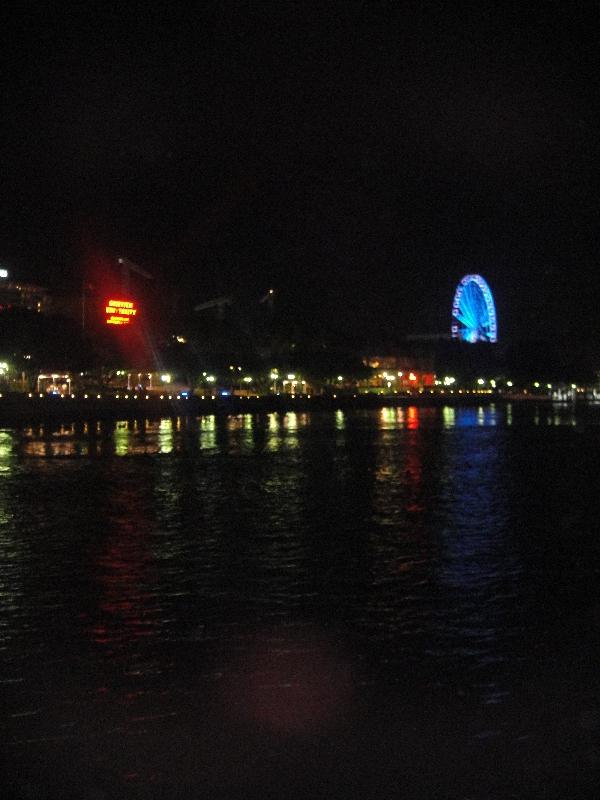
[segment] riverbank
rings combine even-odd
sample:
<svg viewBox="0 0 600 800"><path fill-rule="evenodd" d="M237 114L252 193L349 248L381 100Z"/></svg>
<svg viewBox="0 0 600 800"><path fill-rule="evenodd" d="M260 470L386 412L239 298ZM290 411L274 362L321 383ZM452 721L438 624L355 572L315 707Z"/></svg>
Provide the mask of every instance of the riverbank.
<svg viewBox="0 0 600 800"><path fill-rule="evenodd" d="M31 422L48 420L62 422L85 420L152 418L171 416L199 416L209 414L228 415L233 414L302 411L373 409L392 406L477 406L495 403L534 403L551 406L556 404L547 395L511 394L472 391L432 392L427 391L398 394L346 394L313 396L301 395L233 396L136 395L131 393L120 394L59 396L14 393L0 395L0 423Z"/></svg>

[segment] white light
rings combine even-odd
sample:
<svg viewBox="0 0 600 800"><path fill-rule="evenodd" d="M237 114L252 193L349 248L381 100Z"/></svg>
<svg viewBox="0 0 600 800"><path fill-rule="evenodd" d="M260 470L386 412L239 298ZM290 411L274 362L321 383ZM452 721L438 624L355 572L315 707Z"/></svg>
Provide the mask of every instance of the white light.
<svg viewBox="0 0 600 800"><path fill-rule="evenodd" d="M492 388L496 388L496 381L492 379L491 381L490 379L490 384Z"/></svg>
<svg viewBox="0 0 600 800"><path fill-rule="evenodd" d="M270 374L270 379L273 380L277 380L278 378L278 374L276 371L272 371Z"/></svg>
<svg viewBox="0 0 600 800"><path fill-rule="evenodd" d="M576 389L576 387L577 389L576 384L572 383L571 386L572 389Z"/></svg>
<svg viewBox="0 0 600 800"><path fill-rule="evenodd" d="M160 375L162 383L170 383L171 381L171 375L167 373Z"/></svg>
<svg viewBox="0 0 600 800"><path fill-rule="evenodd" d="M290 373L290 374L287 375L287 380L291 381L295 380L296 377L295 374Z"/></svg>
<svg viewBox="0 0 600 800"><path fill-rule="evenodd" d="M214 383L216 379L215 376L211 375L207 375L206 377L206 381L209 382Z"/></svg>
<svg viewBox="0 0 600 800"><path fill-rule="evenodd" d="M538 381L535 381L534 383L534 387L537 388L539 388L540 384Z"/></svg>
<svg viewBox="0 0 600 800"><path fill-rule="evenodd" d="M478 385L484 385L485 383L485 379L481 378L480 377L477 381Z"/></svg>
<svg viewBox="0 0 600 800"><path fill-rule="evenodd" d="M0 270L0 278L8 278L8 270L3 268L1 269Z"/></svg>
<svg viewBox="0 0 600 800"><path fill-rule="evenodd" d="M446 376L443 381L445 386L449 386L455 383L455 378L450 376Z"/></svg>
<svg viewBox="0 0 600 800"><path fill-rule="evenodd" d="M248 384L252 382L253 378L249 376L245 376L244 378L243 376L243 382Z"/></svg>
<svg viewBox="0 0 600 800"><path fill-rule="evenodd" d="M547 386L548 389L551 389L552 388L552 384L550 383L548 383Z"/></svg>
<svg viewBox="0 0 600 800"><path fill-rule="evenodd" d="M343 376L339 375L338 374L337 379L339 382L343 381Z"/></svg>
<svg viewBox="0 0 600 800"><path fill-rule="evenodd" d="M509 381L506 382L506 384L508 387L512 387L513 386L513 382L509 380Z"/></svg>

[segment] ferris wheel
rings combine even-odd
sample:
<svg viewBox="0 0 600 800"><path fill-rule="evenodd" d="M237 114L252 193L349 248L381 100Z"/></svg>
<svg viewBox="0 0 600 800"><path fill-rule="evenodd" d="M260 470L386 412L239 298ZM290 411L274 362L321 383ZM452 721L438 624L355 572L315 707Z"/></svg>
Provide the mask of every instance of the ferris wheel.
<svg viewBox="0 0 600 800"><path fill-rule="evenodd" d="M497 323L495 306L491 290L483 277L477 274L470 274L463 277L456 288L452 308L452 315L451 334L452 338L472 343L479 342L488 342L493 343L497 341Z"/></svg>

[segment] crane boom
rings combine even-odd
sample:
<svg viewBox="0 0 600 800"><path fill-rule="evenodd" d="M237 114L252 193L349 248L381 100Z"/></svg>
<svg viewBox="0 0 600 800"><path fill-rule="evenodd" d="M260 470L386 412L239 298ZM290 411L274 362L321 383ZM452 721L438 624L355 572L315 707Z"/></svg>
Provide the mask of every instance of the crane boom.
<svg viewBox="0 0 600 800"><path fill-rule="evenodd" d="M153 279L152 275L137 264L124 257L119 257L118 262L121 267L121 276L122 290L125 295L129 295L130 287L130 272L135 272L143 277L147 279Z"/></svg>

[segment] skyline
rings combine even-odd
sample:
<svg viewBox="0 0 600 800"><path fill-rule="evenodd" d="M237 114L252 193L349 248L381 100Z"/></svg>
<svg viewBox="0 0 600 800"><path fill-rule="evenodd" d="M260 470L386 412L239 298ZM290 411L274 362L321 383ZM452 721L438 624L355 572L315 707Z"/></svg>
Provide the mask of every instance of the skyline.
<svg viewBox="0 0 600 800"><path fill-rule="evenodd" d="M594 124L599 72L593 34L598 13L583 3L569 8L546 4L529 11L494 4L450 9L438 4L326 4L317 8L290 4L226 4L184 14L176 7L58 14L31 9L17 13L6 28L2 85L5 102L5 174L0 261L21 278L67 286L85 275L90 254L124 255L200 300L237 290L259 292L274 285L299 311L355 329L358 336L374 329L411 333L447 331L454 288L464 274L479 273L489 282L497 305L501 338L595 339L600 333L595 307L600 285L596 267L596 200L591 178L597 154Z"/></svg>

